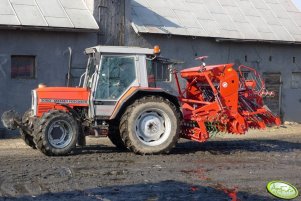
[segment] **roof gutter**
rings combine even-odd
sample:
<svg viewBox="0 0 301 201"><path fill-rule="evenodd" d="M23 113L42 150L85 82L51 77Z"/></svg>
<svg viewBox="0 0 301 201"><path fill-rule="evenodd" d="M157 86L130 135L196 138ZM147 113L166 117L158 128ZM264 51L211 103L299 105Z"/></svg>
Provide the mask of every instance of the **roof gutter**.
<svg viewBox="0 0 301 201"><path fill-rule="evenodd" d="M81 28L57 27L53 27L35 26L29 26L7 25L0 25L0 30L22 30L39 31L51 31L68 32L98 32L99 30L100 29L85 28Z"/></svg>
<svg viewBox="0 0 301 201"><path fill-rule="evenodd" d="M264 40L248 39L238 39L222 38L215 38L215 41L219 43L226 42L238 42L236 43L249 42L265 43L278 44L289 44L300 45L301 43L301 42L291 41L282 41L268 40Z"/></svg>

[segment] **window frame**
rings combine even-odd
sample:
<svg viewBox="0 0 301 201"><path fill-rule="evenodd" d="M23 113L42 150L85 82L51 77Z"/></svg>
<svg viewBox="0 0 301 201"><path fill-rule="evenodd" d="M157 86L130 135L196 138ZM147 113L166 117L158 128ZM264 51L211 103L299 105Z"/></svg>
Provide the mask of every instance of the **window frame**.
<svg viewBox="0 0 301 201"><path fill-rule="evenodd" d="M13 80L33 80L37 79L37 56L35 55L16 54L12 55L11 54L10 71L11 73L10 78ZM22 58L33 58L33 76L27 77L22 77L18 76L14 77L12 76L13 74L13 70L12 72L13 66L13 58L19 58L17 57Z"/></svg>

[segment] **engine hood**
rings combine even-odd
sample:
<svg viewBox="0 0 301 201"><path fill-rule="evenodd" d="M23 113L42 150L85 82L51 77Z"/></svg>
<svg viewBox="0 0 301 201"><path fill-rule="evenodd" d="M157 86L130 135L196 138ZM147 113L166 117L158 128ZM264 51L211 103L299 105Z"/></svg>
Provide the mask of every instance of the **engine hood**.
<svg viewBox="0 0 301 201"><path fill-rule="evenodd" d="M36 91L38 101L38 105L51 104L63 104L71 106L71 107L76 106L87 106L90 94L90 90L86 88L65 87L45 87L43 88L37 88Z"/></svg>
<svg viewBox="0 0 301 201"><path fill-rule="evenodd" d="M87 92L90 91L86 88L69 87L44 87L42 88L37 88L36 91L39 92L81 92L79 93L83 92Z"/></svg>

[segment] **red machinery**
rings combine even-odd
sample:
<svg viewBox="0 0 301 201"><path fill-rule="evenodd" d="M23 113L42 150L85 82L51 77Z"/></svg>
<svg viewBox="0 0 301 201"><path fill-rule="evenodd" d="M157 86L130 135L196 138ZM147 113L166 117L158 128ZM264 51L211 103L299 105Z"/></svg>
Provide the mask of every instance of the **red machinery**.
<svg viewBox="0 0 301 201"><path fill-rule="evenodd" d="M236 134L243 134L250 128L262 129L271 124L280 125L280 119L274 115L263 103L263 96L274 95L265 90L264 83L257 72L253 69L242 65L237 71L233 69L233 64L226 64L207 66L204 62L205 56L197 59L204 61L201 66L181 71L181 77L187 81L186 89L182 91L179 82L176 70L174 73L180 95L177 97L160 88L156 88L155 66L163 66L176 63L171 60L159 56L159 46L153 49L130 47L98 46L87 48L85 52L89 56L86 71L81 77L79 87L42 87L32 90L32 106L21 118L16 111L10 110L4 113L1 118L4 126L11 130L18 129L26 144L41 151L47 155L53 156L67 155L76 145L85 146L85 136L90 134L108 136L112 143L121 149L128 149L139 154L153 154L168 153L175 145L180 137L203 142L218 132L226 132ZM254 75L250 80L246 75Z"/></svg>
<svg viewBox="0 0 301 201"><path fill-rule="evenodd" d="M174 71L179 93L179 100L182 104L183 116L182 137L200 142L204 142L210 137L208 133L226 132L234 134L244 134L250 128L264 129L268 125L276 124L278 127L281 123L279 117L275 116L263 103L263 96L273 96L273 93L266 91L264 84L259 74L252 68L244 66L240 66L238 72L233 69L233 64L226 64L206 66L204 62L202 66L186 69L181 71L181 77L187 80L186 90L181 90L176 71ZM254 74L252 79L246 79L243 74L247 72L250 75ZM203 60L207 57L201 57L200 60Z"/></svg>

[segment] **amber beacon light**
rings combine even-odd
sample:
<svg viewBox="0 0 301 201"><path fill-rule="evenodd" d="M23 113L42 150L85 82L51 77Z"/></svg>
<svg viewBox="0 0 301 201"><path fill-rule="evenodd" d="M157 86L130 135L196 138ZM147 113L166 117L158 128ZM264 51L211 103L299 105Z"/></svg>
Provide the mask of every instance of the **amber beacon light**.
<svg viewBox="0 0 301 201"><path fill-rule="evenodd" d="M157 45L155 46L154 47L154 54L160 54L161 51L159 46Z"/></svg>

